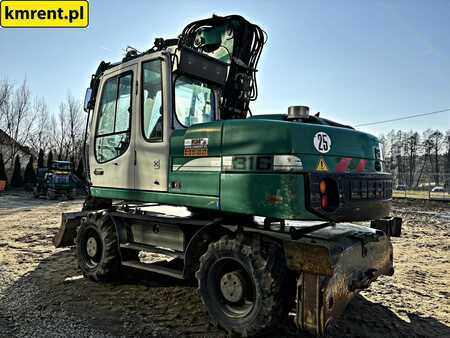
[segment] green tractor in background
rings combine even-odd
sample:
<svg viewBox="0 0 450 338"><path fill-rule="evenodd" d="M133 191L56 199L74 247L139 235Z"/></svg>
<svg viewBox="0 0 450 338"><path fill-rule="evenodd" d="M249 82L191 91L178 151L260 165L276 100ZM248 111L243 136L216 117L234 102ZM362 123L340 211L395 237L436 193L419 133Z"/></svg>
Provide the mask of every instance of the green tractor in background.
<svg viewBox="0 0 450 338"><path fill-rule="evenodd" d="M68 161L53 161L50 168L39 168L37 174L37 182L33 190L34 197L46 196L50 200L56 199L59 196L64 195L68 199L72 199L76 193L76 187L72 172L72 164Z"/></svg>
<svg viewBox="0 0 450 338"><path fill-rule="evenodd" d="M121 62L100 64L86 93L85 109L88 114L85 159L86 176L89 184L89 194L81 211L63 214L61 228L54 241L57 247L76 245L79 266L85 276L96 281L108 281L120 275L124 268L141 269L181 279L197 279L201 298L213 321L230 332L242 335L256 335L283 324L291 312L296 313L295 322L299 329L321 336L354 296L382 275L394 274L391 236L400 236L401 219L389 216L392 193L392 177L384 171L384 161L379 141L376 137L316 115L310 115L308 106L291 106L286 113L252 116L248 104L257 98L256 68L266 37L263 30L238 15L201 20L189 24L177 39L156 39L154 47L141 54L131 48ZM169 266L141 261L141 251L169 256L176 264ZM161 205L179 206L179 212ZM367 222L363 226L349 222Z"/></svg>

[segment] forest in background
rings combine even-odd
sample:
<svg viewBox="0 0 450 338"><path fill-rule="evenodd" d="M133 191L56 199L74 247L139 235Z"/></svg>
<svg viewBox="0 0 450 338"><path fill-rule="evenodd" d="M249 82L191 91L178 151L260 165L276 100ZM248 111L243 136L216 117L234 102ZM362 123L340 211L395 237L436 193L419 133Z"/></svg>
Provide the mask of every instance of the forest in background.
<svg viewBox="0 0 450 338"><path fill-rule="evenodd" d="M50 112L45 98L34 96L25 78L19 85L8 79L2 78L0 82L0 129L17 142L11 145L11 150L7 155L3 154L5 167L12 167L16 156L22 146L28 147L35 156L42 150L47 154L52 152L55 160L72 160L74 164L79 162L81 154L86 115L82 109L82 103L69 92L64 101L59 104L58 112Z"/></svg>
<svg viewBox="0 0 450 338"><path fill-rule="evenodd" d="M433 130L429 129L421 133L413 131L392 130L386 134L380 135L380 141L383 145L385 161L385 170L393 174L395 185L402 185L412 189L425 189L430 186L443 186L449 189L450 171L450 128L444 132L437 130Z"/></svg>

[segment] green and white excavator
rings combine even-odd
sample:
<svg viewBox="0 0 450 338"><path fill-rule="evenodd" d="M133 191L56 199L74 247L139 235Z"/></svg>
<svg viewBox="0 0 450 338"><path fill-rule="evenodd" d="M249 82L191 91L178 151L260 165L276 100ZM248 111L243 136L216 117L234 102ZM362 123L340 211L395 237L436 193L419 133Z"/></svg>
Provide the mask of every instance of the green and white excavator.
<svg viewBox="0 0 450 338"><path fill-rule="evenodd" d="M261 333L283 324L294 312L297 328L321 336L354 296L380 276L393 274L393 251L390 238L401 234L401 219L390 216L393 180L384 170L382 149L376 137L310 113L307 106L290 106L285 113L251 116L249 103L257 98L256 67L267 36L263 30L240 16L233 15L224 17L215 16L189 24L177 39L156 39L154 47L142 54L130 48L121 63L100 63L86 93L85 109L88 113L85 160L90 193L81 212L63 214L61 230L54 239L57 247L76 245L79 265L85 276L97 281L114 279L126 267L146 270L182 279L197 278L201 297L213 321L230 332L247 336ZM176 265L149 264L139 258L142 251L170 256ZM155 205L179 206L182 212L162 213Z"/></svg>

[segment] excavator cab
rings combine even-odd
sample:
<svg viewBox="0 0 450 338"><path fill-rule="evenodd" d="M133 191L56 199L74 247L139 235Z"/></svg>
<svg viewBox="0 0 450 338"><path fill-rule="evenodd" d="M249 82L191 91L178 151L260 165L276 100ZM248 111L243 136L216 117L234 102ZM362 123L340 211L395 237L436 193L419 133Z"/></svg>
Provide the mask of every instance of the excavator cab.
<svg viewBox="0 0 450 338"><path fill-rule="evenodd" d="M90 172L90 180L93 186L120 189L130 189L160 191L168 191L169 146L172 133L180 129L185 129L197 124L209 122L220 119L219 108L220 86L223 85L226 72L226 64L191 50L181 50L176 54L163 50L141 56L103 70L101 75L96 80L98 84L95 89L90 88L87 92L85 106L92 107L89 126L88 153ZM172 59L176 55L180 56L180 62L174 65ZM96 99L90 94L97 93Z"/></svg>
<svg viewBox="0 0 450 338"><path fill-rule="evenodd" d="M168 176L169 166L169 146L172 133L199 124L232 117L245 117L248 112L248 105L252 97L254 73L257 60L248 50L259 55L262 45L262 31L239 16L215 17L188 25L178 39L167 40L156 39L154 48L139 55L131 49L120 63L113 64L102 62L93 76L89 87L86 92L84 107L90 114L86 158L86 168L90 168L88 177L92 186L99 187L165 192L169 190Z"/></svg>

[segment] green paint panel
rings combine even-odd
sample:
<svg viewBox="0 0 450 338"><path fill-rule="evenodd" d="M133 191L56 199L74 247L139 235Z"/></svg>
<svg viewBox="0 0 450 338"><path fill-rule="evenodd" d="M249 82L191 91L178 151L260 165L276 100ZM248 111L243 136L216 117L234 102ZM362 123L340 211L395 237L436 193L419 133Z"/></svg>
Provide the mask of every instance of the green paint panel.
<svg viewBox="0 0 450 338"><path fill-rule="evenodd" d="M233 155L245 155L268 154L292 154L292 148L290 132L291 123L279 121L267 120L228 120L224 122L223 135L222 156Z"/></svg>
<svg viewBox="0 0 450 338"><path fill-rule="evenodd" d="M269 119L247 119L245 120L228 120L224 122L223 133L223 155L254 154L307 154L319 156L354 157L368 159L374 159L375 154L374 149L378 144L378 140L372 135L346 128L334 127L326 125L292 122ZM320 154L315 148L313 142L314 136L319 131L326 132L332 140L331 150L325 154Z"/></svg>
<svg viewBox="0 0 450 338"><path fill-rule="evenodd" d="M184 156L184 139L199 139L208 138L208 157L221 157L222 129L223 121L216 121L192 126L184 130L177 130L172 134L170 148L171 163L177 165L181 165L198 158L205 158L207 157ZM169 170L169 192L176 194L191 194L200 195L219 196L219 192L220 172L214 172L172 171L172 167ZM173 182L175 183L176 188L171 187Z"/></svg>
<svg viewBox="0 0 450 338"><path fill-rule="evenodd" d="M177 172L170 172L169 177L169 192L175 193L190 194L202 195L219 196L219 188L220 172L199 172L179 171ZM172 182L176 182L181 185L179 189L172 188Z"/></svg>
<svg viewBox="0 0 450 338"><path fill-rule="evenodd" d="M304 185L304 177L299 174L267 174L247 173L243 174L239 173L221 174L221 209L226 211L261 216L268 216L283 219L317 219L317 217L305 210Z"/></svg>
<svg viewBox="0 0 450 338"><path fill-rule="evenodd" d="M91 187L91 192L92 196L96 197L114 199L133 200L137 201L158 203L172 205L186 206L209 209L219 209L219 201L218 197L197 195L177 194L166 192L147 191L126 189Z"/></svg>

